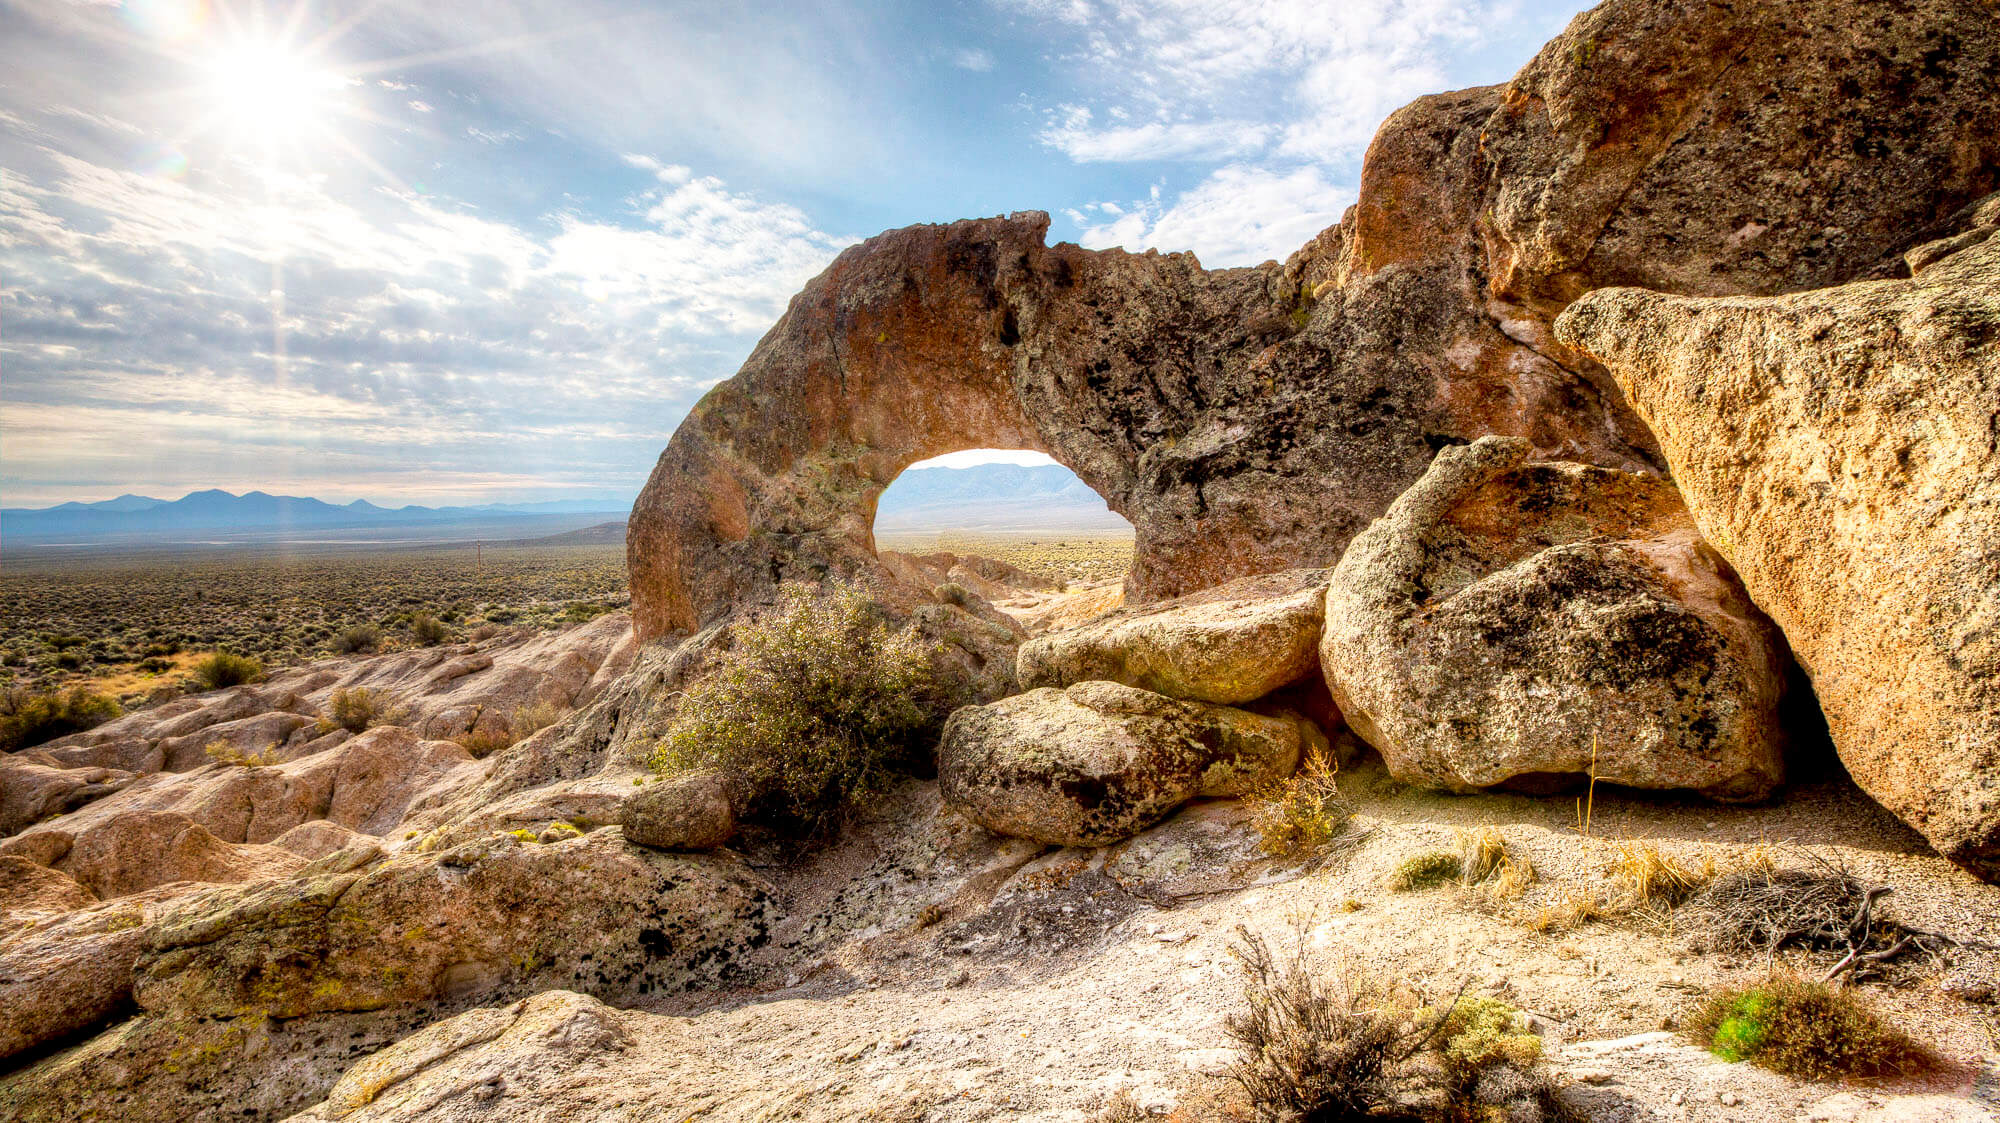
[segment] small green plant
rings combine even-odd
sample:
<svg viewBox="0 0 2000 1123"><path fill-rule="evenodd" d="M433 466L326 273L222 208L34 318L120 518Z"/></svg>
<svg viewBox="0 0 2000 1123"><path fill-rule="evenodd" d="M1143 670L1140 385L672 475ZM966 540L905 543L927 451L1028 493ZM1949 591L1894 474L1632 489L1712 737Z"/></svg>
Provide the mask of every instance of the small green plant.
<svg viewBox="0 0 2000 1123"><path fill-rule="evenodd" d="M685 691L669 729L652 757L656 770L671 773L709 768L730 778L733 801L755 815L811 831L825 827L853 800L883 783L893 768L919 751L942 723L947 699L927 650L910 632L891 632L871 598L852 586L814 587L795 583L784 586L778 606L736 627L733 647Z"/></svg>
<svg viewBox="0 0 2000 1123"><path fill-rule="evenodd" d="M120 714L117 703L78 684L66 691L33 691L12 687L0 692L0 751L11 752L91 728Z"/></svg>
<svg viewBox="0 0 2000 1123"><path fill-rule="evenodd" d="M428 613L419 613L411 617L408 627L413 639L422 646L434 646L446 641L450 635L450 629L436 617Z"/></svg>
<svg viewBox="0 0 2000 1123"><path fill-rule="evenodd" d="M204 753L212 760L220 763L244 767L263 767L280 763L276 745L248 754L239 747L222 740L208 742L204 747Z"/></svg>
<svg viewBox="0 0 2000 1123"><path fill-rule="evenodd" d="M1520 1068L1530 1068L1540 1060L1542 1047L1541 1038L1528 1029L1523 1014L1498 998L1480 996L1459 998L1439 1029L1440 1051L1447 1065L1462 1079L1475 1077L1478 1072L1495 1064L1504 1063Z"/></svg>
<svg viewBox="0 0 2000 1123"><path fill-rule="evenodd" d="M1688 1034L1720 1057L1733 1063L1746 1060L1787 1075L1814 1080L1910 1074L1931 1067L1936 1059L1906 1034L1884 1023L1854 993L1817 982L1778 977L1749 988L1719 992L1703 1003L1689 1023Z"/></svg>
<svg viewBox="0 0 2000 1123"><path fill-rule="evenodd" d="M1390 888L1399 892L1419 891L1434 888L1460 880L1463 868L1459 855L1445 851L1427 851L1413 856L1400 863L1390 879Z"/></svg>
<svg viewBox="0 0 2000 1123"><path fill-rule="evenodd" d="M337 728L359 733L373 726L393 723L397 715L384 698L376 692L366 688L336 689L329 699L321 726L327 733Z"/></svg>
<svg viewBox="0 0 2000 1123"><path fill-rule="evenodd" d="M1260 847L1267 855L1282 856L1316 850L1329 844L1354 812L1341 797L1336 782L1336 769L1325 753L1314 749L1296 774L1256 792L1248 799L1253 812L1252 822L1260 837Z"/></svg>
<svg viewBox="0 0 2000 1123"><path fill-rule="evenodd" d="M374 651L379 647L381 640L380 628L372 624L362 624L345 629L334 638L331 646L335 652L341 654L365 653Z"/></svg>
<svg viewBox="0 0 2000 1123"><path fill-rule="evenodd" d="M264 675L264 665L258 660L217 650L197 661L191 669L195 682L204 690L214 690L259 681Z"/></svg>

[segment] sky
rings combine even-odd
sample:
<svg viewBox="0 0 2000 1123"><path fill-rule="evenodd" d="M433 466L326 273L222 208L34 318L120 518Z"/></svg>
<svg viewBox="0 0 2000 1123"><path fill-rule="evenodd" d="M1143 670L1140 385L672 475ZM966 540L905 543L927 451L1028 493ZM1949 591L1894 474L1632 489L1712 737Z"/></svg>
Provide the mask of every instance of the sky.
<svg viewBox="0 0 2000 1123"><path fill-rule="evenodd" d="M733 373L797 290L846 246L893 227L1038 208L1053 214L1052 241L1196 253L1209 268L1283 259L1352 203L1362 154L1381 118L1416 95L1506 80L1582 8L1575 0L767 0L395 0L0 0L0 506L225 487L394 504L632 498L680 419L706 388Z"/></svg>

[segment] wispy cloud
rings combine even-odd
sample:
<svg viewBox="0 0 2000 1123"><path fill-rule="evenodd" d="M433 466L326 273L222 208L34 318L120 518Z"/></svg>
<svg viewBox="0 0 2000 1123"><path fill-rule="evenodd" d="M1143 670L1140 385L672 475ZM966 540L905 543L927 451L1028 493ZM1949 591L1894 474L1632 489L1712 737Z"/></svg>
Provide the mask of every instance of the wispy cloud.
<svg viewBox="0 0 2000 1123"><path fill-rule="evenodd" d="M960 69L980 73L991 72L997 63L993 53L981 48L969 48L956 51L952 57L952 64Z"/></svg>
<svg viewBox="0 0 2000 1123"><path fill-rule="evenodd" d="M1091 248L1123 247L1135 251L1151 248L1173 250L1194 248L1209 268L1246 265L1283 258L1337 219L1354 197L1352 191L1330 183L1320 170L1311 166L1278 173L1240 164L1218 169L1196 187L1165 203L1158 189L1145 199L1126 203L1102 202L1071 210L1068 215L1083 231L1080 243Z"/></svg>

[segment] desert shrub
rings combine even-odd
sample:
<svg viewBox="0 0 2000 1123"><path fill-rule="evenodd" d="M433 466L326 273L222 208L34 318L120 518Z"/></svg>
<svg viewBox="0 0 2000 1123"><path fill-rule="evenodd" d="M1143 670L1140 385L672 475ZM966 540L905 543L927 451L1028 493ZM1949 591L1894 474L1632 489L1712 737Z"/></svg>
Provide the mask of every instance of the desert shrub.
<svg viewBox="0 0 2000 1123"><path fill-rule="evenodd" d="M1411 856L1399 864L1390 879L1390 889L1401 892L1430 889L1458 881L1462 874L1461 858L1456 854L1445 851L1428 851Z"/></svg>
<svg viewBox="0 0 2000 1123"><path fill-rule="evenodd" d="M411 635L420 645L433 646L444 642L450 637L450 629L436 617L428 613L418 613L411 617L408 626Z"/></svg>
<svg viewBox="0 0 2000 1123"><path fill-rule="evenodd" d="M499 725L476 726L451 739L475 758L483 758L519 742L559 720L565 711L560 707L548 702L537 702L520 706Z"/></svg>
<svg viewBox="0 0 2000 1123"><path fill-rule="evenodd" d="M379 646L381 638L380 628L372 624L361 624L346 629L337 634L331 644L335 653L346 654L372 652Z"/></svg>
<svg viewBox="0 0 2000 1123"><path fill-rule="evenodd" d="M943 718L945 692L925 647L912 634L891 632L873 601L854 586L817 587L786 584L777 607L735 628L734 646L684 692L670 727L653 755L654 766L665 773L710 768L731 778L732 798L751 813L793 826L820 829L854 799L880 785L892 769L924 747Z"/></svg>
<svg viewBox="0 0 2000 1123"><path fill-rule="evenodd" d="M378 693L365 688L336 689L329 699L322 726L329 732L336 728L341 728L359 734L372 726L393 723L397 714Z"/></svg>
<svg viewBox="0 0 2000 1123"><path fill-rule="evenodd" d="M79 684L66 691L34 691L13 687L0 692L0 751L11 752L91 728L119 715L120 711L116 702Z"/></svg>
<svg viewBox="0 0 2000 1123"><path fill-rule="evenodd" d="M561 617L564 622L573 623L585 623L613 610L609 605L593 602L575 601L566 605Z"/></svg>
<svg viewBox="0 0 2000 1123"><path fill-rule="evenodd" d="M470 638L476 642L483 642L501 634L505 630L498 624L487 623L476 627L470 634Z"/></svg>
<svg viewBox="0 0 2000 1123"><path fill-rule="evenodd" d="M504 606L494 606L486 609L484 613L485 619L490 622L500 624L512 623L520 618L521 614L519 610Z"/></svg>
<svg viewBox="0 0 2000 1123"><path fill-rule="evenodd" d="M264 676L264 666L259 660L216 650L192 665L191 671L198 686L204 690L215 690L257 681Z"/></svg>
<svg viewBox="0 0 2000 1123"><path fill-rule="evenodd" d="M1262 851L1275 857L1316 850L1329 844L1352 817L1353 810L1341 797L1336 784L1336 769L1325 753L1314 749L1296 774L1254 793L1249 800Z"/></svg>
<svg viewBox="0 0 2000 1123"><path fill-rule="evenodd" d="M1703 1003L1689 1023L1688 1034L1723 1059L1734 1062L1747 1060L1790 1076L1818 1080L1850 1076L1891 1076L1921 1071L1935 1062L1929 1053L1901 1031L1884 1023L1853 992L1806 980L1778 978L1748 988L1718 992Z"/></svg>
<svg viewBox="0 0 2000 1123"><path fill-rule="evenodd" d="M1228 1074L1246 1093L1255 1119L1272 1122L1365 1120L1448 1121L1524 1118L1564 1121L1574 1118L1540 1067L1541 1043L1516 1009L1495 998L1462 996L1439 1008L1420 1006L1405 988L1391 987L1353 971L1329 976L1316 971L1301 938L1293 955L1280 960L1265 941L1239 926L1239 940L1231 949L1243 971L1245 1009L1225 1020L1225 1032L1240 1050Z"/></svg>
<svg viewBox="0 0 2000 1123"><path fill-rule="evenodd" d="M223 740L215 740L204 745L204 752L211 760L221 763L245 767L262 767L279 763L276 745L256 752L246 753L242 749Z"/></svg>

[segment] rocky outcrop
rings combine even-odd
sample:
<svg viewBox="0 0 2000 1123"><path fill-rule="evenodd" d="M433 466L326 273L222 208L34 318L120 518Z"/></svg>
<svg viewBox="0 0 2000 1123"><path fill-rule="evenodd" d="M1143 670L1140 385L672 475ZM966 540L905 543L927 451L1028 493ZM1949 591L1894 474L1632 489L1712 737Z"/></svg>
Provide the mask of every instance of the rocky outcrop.
<svg viewBox="0 0 2000 1123"><path fill-rule="evenodd" d="M1194 797L1241 795L1292 772L1300 761L1301 735L1298 723L1225 707L1183 702L1112 682L1084 682L1062 691L1044 687L988 705L961 708L947 722L939 748L939 782L947 803L992 831L1055 845L1098 846L1128 838Z"/></svg>
<svg viewBox="0 0 2000 1123"><path fill-rule="evenodd" d="M58 816L123 789L136 778L132 772L99 766L67 767L48 753L32 750L22 753L0 754L0 838L17 832L43 820Z"/></svg>
<svg viewBox="0 0 2000 1123"><path fill-rule="evenodd" d="M1632 290L1605 290L1577 304L1558 324L1565 338L1601 357L1655 430L1703 534L1734 566L1753 599L1777 621L1809 674L1842 760L1857 782L1948 856L1989 878L2000 878L2000 459L1995 436L2000 404L2000 240L1991 235L1929 263L1911 279L1856 284L1779 298L1688 299Z"/></svg>
<svg viewBox="0 0 2000 1123"><path fill-rule="evenodd" d="M889 583L869 535L875 497L906 466L925 457L974 446L1042 450L1069 467L1134 524L1138 546L1126 593L1136 605L1251 574L1334 563L1348 542L1423 472L1436 448L1494 433L1527 437L1538 456L1630 470L1657 466L1657 448L1598 364L1555 340L1548 325L1566 301L1599 285L1641 283L1692 293L1772 293L1835 282L1881 266L1958 209L2000 185L2000 50L1984 0L1713 4L1679 0L1611 0L1579 18L1508 85L1422 98L1389 118L1370 148L1354 210L1282 267L1204 271L1192 257L1044 246L1047 216L1031 214L888 232L848 251L803 290L736 377L712 390L675 434L632 514L628 540L636 627L644 638L697 630L788 579L852 573Z"/></svg>
<svg viewBox="0 0 2000 1123"><path fill-rule="evenodd" d="M265 1116L296 1110L320 1096L360 1041L380 1044L455 1009L561 986L620 1001L732 978L747 954L766 939L767 890L737 861L690 855L671 856L633 846L610 828L549 845L501 835L447 850L385 857L374 846L342 850L291 878L202 893L143 909L115 901L0 945L0 997L32 999L31 1017L14 1020L0 1057L47 1041L136 1003L138 1016L80 1048L50 1057L0 1082L0 1113L24 1119L69 1119L124 1103L181 1118L247 1106ZM264 1074L239 1062L245 1054L287 1058Z"/></svg>
<svg viewBox="0 0 2000 1123"><path fill-rule="evenodd" d="M1252 701L1316 674L1326 570L1302 570L1245 578L1167 602L1117 611L1083 625L1037 637L1022 645L1017 658L1017 677L1022 687L1061 687L1092 680L1113 681L1181 699L1234 705Z"/></svg>
<svg viewBox="0 0 2000 1123"><path fill-rule="evenodd" d="M1350 547L1328 584L1322 664L1331 690L1350 726L1377 749L1398 779L1454 790L1585 777L1638 788L1691 789L1721 800L1757 799L1767 794L1783 775L1778 709L1785 674L1777 637L1714 553L1699 541L1671 485L1655 477L1568 464L1526 464L1527 442L1491 437L1440 453L1430 472Z"/></svg>

